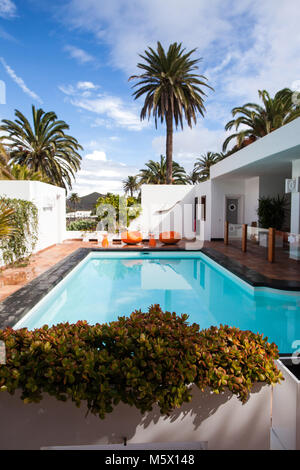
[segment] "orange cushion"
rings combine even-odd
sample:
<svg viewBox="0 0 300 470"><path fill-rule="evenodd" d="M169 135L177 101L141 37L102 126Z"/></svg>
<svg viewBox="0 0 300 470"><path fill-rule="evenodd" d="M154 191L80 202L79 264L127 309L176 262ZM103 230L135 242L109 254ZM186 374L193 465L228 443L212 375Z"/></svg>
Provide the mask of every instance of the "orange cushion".
<svg viewBox="0 0 300 470"><path fill-rule="evenodd" d="M174 244L181 240L181 236L178 232L172 231L168 231L160 233L159 238L160 241L165 244Z"/></svg>
<svg viewBox="0 0 300 470"><path fill-rule="evenodd" d="M128 232L123 232L121 235L121 239L124 243L129 244L136 244L142 242L142 236L141 232L135 231L136 232L132 232L126 231Z"/></svg>

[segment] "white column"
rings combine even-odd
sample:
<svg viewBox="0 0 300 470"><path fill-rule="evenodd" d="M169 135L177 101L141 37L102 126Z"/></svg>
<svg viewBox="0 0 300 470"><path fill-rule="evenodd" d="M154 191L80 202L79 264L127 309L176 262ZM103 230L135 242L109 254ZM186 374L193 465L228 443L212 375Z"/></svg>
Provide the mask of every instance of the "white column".
<svg viewBox="0 0 300 470"><path fill-rule="evenodd" d="M292 193L291 198L291 233L298 234L300 234L300 194L299 192L297 193ZM300 176L300 159L298 160L294 160L292 163L292 178L294 178L298 176Z"/></svg>
<svg viewBox="0 0 300 470"><path fill-rule="evenodd" d="M291 194L291 225L290 230L292 234L300 234L300 192ZM290 243L290 258L298 260L300 257L300 246L299 241L295 240L295 243ZM300 176L300 159L292 161L292 178Z"/></svg>

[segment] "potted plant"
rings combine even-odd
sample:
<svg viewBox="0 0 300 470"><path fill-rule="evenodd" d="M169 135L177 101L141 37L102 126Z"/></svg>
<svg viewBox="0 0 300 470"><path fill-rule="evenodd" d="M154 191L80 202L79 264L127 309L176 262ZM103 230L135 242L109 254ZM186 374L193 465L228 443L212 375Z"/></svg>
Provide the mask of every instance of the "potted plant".
<svg viewBox="0 0 300 470"><path fill-rule="evenodd" d="M259 222L260 227L267 229L271 228L275 228L276 230L275 246L279 247L283 247L284 241L284 232L281 231L284 224L285 218L285 214L287 203L285 195L281 196L277 194L277 197L261 197L258 201L258 207L257 211ZM261 234L259 242L261 246L267 246L267 234Z"/></svg>
<svg viewBox="0 0 300 470"><path fill-rule="evenodd" d="M6 364L0 366L0 411L5 426L0 428L0 447L8 449L21 449L60 445L79 445L95 443L122 443L126 437L127 443L176 442L206 442L209 449L269 449L270 439L271 386L283 377L273 361L278 357L278 348L261 335L225 326L216 327L200 330L198 324L187 324L187 316L162 311L158 305L153 305L146 314L136 310L129 318L123 317L108 324L89 325L83 321L73 324L64 323L51 327L45 326L35 331L6 329L0 332L0 341L4 341L6 348Z"/></svg>

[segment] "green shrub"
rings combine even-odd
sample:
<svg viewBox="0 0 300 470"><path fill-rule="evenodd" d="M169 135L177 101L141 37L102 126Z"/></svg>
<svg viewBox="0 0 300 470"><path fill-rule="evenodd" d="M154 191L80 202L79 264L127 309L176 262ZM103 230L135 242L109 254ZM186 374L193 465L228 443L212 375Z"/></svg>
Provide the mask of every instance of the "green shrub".
<svg viewBox="0 0 300 470"><path fill-rule="evenodd" d="M287 206L287 201L285 195L281 196L279 195L276 197L261 197L258 202L259 202L257 212L259 220L259 225L263 228L274 228L277 230L281 230L283 226L285 218L285 210Z"/></svg>
<svg viewBox="0 0 300 470"><path fill-rule="evenodd" d="M19 261L29 257L32 253L36 245L38 238L37 234L38 230L38 211L36 206L31 202L19 199L12 199L4 197L0 197L0 203L4 203L9 208L14 210L11 217L11 223L17 228L10 237L1 238L0 243L0 248L2 252L4 263L7 264Z"/></svg>
<svg viewBox="0 0 300 470"><path fill-rule="evenodd" d="M80 230L87 231L93 231L96 229L97 225L98 222L95 220L75 220L77 221L70 222L67 226L67 230L70 231L82 231Z"/></svg>
<svg viewBox="0 0 300 470"><path fill-rule="evenodd" d="M96 203L96 212L104 230L112 231L123 230L130 225L131 222L139 216L141 212L140 200L131 196L130 197L120 196L116 194L108 193L104 196L99 198ZM108 210L108 205L111 210Z"/></svg>
<svg viewBox="0 0 300 470"><path fill-rule="evenodd" d="M187 325L187 315L178 316L174 313L162 312L159 305L151 306L148 313L137 311L108 324L90 326L84 320L73 324L60 324L50 328L46 326L32 331L25 329L14 330L9 328L0 332L0 340L5 341L7 363L0 367L0 389L12 393L21 388L24 403L39 402L45 392L63 401L70 399L79 406L82 400L86 400L89 411L104 418L120 401L135 406L143 413L149 410L157 403L162 414L167 414L191 399L190 383L194 383L201 389L211 387L216 394L227 388L245 402L254 383L259 382L274 384L282 378L273 361L279 355L275 343L270 344L260 335L226 326L199 331L199 325Z"/></svg>

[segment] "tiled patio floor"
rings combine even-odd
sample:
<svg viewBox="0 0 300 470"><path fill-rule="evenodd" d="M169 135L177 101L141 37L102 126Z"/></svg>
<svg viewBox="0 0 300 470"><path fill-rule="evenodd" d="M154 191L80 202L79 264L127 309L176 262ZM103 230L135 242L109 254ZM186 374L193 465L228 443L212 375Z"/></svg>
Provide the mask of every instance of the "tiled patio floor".
<svg viewBox="0 0 300 470"><path fill-rule="evenodd" d="M300 281L300 262L289 258L288 254L281 249L276 249L275 256L275 262L270 264L267 260L267 255L266 248L259 247L258 245L252 243L248 243L247 252L243 253L239 245L232 243L226 246L222 241L215 241L213 242L205 242L204 246L214 249L246 266L251 269L260 273L267 277L274 279Z"/></svg>
<svg viewBox="0 0 300 470"><path fill-rule="evenodd" d="M61 244L49 248L32 256L31 260L28 266L24 267L11 267L0 271L0 302L23 286L28 283L67 256L79 248L97 246L96 242L85 242L79 241L67 240ZM276 262L272 264L267 262L265 258L265 251L249 244L247 253L243 253L238 247L231 245L225 246L223 242L205 242L204 246L216 250L250 268L270 278L300 281L300 261L289 260L286 254L278 253ZM143 250L149 248L148 243L144 243L143 245L131 247L134 250L138 249ZM185 249L185 241L173 247L173 249ZM166 247L158 243L156 248L165 250ZM113 248L122 250L125 247L116 245ZM201 249L201 245L196 247ZM172 249L172 247L167 248Z"/></svg>

